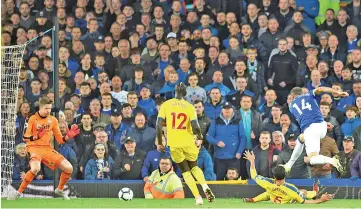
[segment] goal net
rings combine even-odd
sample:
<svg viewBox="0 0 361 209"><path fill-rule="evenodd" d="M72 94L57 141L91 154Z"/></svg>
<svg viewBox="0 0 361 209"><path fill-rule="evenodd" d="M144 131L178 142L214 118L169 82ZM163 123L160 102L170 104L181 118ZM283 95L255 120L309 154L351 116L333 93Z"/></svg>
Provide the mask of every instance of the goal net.
<svg viewBox="0 0 361 209"><path fill-rule="evenodd" d="M0 87L1 95L1 128L0 132L1 150L1 194L3 197L8 195L9 190L11 186L13 168L16 127L15 123L17 115L17 96L19 80L19 74L20 70L23 60L23 56L26 45L17 45L15 46L11 46L1 47L1 72L0 77L1 83Z"/></svg>

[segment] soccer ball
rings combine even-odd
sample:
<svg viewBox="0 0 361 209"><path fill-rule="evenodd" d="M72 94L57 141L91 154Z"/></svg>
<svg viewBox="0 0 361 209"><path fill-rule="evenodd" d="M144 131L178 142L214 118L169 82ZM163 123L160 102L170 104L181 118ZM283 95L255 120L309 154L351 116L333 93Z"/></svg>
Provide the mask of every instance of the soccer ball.
<svg viewBox="0 0 361 209"><path fill-rule="evenodd" d="M118 196L120 200L128 201L132 200L133 196L133 191L129 188L125 188L127 187L123 188L119 191Z"/></svg>

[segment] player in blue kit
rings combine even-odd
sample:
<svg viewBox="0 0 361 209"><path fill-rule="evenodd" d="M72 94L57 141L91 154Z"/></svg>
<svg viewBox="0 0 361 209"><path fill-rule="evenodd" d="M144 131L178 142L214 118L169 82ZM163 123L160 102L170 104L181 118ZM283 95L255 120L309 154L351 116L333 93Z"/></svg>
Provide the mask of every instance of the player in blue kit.
<svg viewBox="0 0 361 209"><path fill-rule="evenodd" d="M323 93L330 93L334 95L334 96L347 97L349 96L347 92L342 92L336 91L331 88L324 87L320 87L308 93L303 94L302 89L298 87L296 87L291 90L290 94L293 98L293 99L289 106L290 111L296 119L300 125L302 134L298 138L297 143L290 159L284 166L287 172L289 172L291 168L302 152L305 145L307 156L309 157L311 165L324 164L328 163L332 165L342 174L343 170L338 158L332 158L324 156L319 154L320 150L320 140L326 136L328 124L324 120L319 108L316 97Z"/></svg>

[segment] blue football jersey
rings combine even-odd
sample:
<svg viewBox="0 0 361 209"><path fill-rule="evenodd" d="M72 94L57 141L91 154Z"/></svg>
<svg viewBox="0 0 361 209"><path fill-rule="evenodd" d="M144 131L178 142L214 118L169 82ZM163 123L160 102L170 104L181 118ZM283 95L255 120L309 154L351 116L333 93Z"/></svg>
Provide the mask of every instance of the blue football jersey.
<svg viewBox="0 0 361 209"><path fill-rule="evenodd" d="M297 98L292 101L289 107L290 111L299 123L302 132L313 123L320 123L324 121L324 120L319 108L314 91L311 91L310 93L298 96Z"/></svg>

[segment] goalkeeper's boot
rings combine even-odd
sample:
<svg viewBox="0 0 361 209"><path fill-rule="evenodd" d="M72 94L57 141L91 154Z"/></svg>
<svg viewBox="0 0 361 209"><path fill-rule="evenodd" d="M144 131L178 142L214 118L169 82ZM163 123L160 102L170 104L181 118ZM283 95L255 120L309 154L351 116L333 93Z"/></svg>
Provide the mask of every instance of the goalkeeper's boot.
<svg viewBox="0 0 361 209"><path fill-rule="evenodd" d="M253 198L243 198L243 202L248 203L254 203L254 202Z"/></svg>
<svg viewBox="0 0 361 209"><path fill-rule="evenodd" d="M20 193L17 191L13 193L10 193L7 199L8 200L15 200L19 198L21 194L22 193Z"/></svg>
<svg viewBox="0 0 361 209"><path fill-rule="evenodd" d="M208 201L209 202L214 202L215 201L215 197L213 193L210 188L206 188L204 191L205 194Z"/></svg>
<svg viewBox="0 0 361 209"><path fill-rule="evenodd" d="M345 171L343 167L340 162L339 158L337 155L333 157L333 161L332 165L336 168L341 175L342 177L345 173Z"/></svg>
<svg viewBox="0 0 361 209"><path fill-rule="evenodd" d="M196 205L203 205L203 200L201 196L200 196L196 198L195 197L196 203Z"/></svg>
<svg viewBox="0 0 361 209"><path fill-rule="evenodd" d="M292 167L290 167L286 164L282 165L278 165L284 168L286 173L286 175L290 174L291 168Z"/></svg>
<svg viewBox="0 0 361 209"><path fill-rule="evenodd" d="M54 191L54 193L61 197L65 200L70 200L70 198L65 194L63 190L59 190L57 187Z"/></svg>

